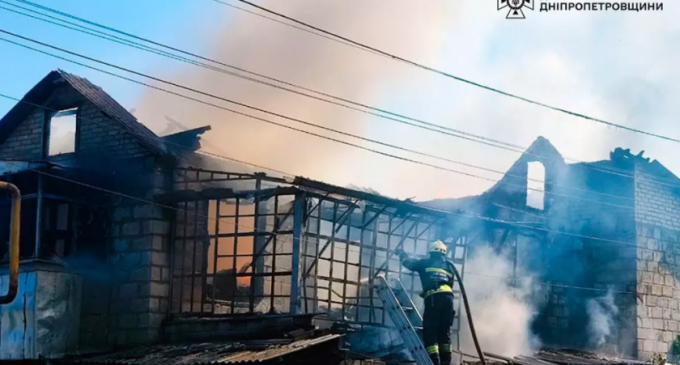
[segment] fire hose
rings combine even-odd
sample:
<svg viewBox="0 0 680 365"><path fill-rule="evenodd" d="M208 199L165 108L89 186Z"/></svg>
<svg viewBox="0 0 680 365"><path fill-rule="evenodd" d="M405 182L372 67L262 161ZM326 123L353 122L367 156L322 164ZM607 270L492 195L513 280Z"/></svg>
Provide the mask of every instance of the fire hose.
<svg viewBox="0 0 680 365"><path fill-rule="evenodd" d="M479 343L474 325L470 308L468 300L464 286L462 278L459 273L455 266L456 265L451 264L451 266L460 286L461 294L467 315L468 322L472 338L477 352L482 365L486 365L485 355L484 354Z"/></svg>

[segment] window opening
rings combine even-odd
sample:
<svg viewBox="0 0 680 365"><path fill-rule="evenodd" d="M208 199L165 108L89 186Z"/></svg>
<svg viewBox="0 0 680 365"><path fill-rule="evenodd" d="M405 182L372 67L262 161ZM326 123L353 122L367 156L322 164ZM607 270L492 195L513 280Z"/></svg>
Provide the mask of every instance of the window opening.
<svg viewBox="0 0 680 365"><path fill-rule="evenodd" d="M540 210L544 210L545 190L545 166L540 162L528 162L527 185L527 207Z"/></svg>
<svg viewBox="0 0 680 365"><path fill-rule="evenodd" d="M76 147L76 122L77 108L62 110L51 116L49 123L48 138L48 156L54 156L66 154L75 153Z"/></svg>

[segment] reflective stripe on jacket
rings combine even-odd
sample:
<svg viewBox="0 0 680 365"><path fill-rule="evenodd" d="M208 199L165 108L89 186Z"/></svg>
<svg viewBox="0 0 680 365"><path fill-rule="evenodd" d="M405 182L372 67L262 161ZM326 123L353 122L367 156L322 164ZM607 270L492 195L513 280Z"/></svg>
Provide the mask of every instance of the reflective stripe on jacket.
<svg viewBox="0 0 680 365"><path fill-rule="evenodd" d="M406 257L402 260L402 264L409 270L417 272L420 278L423 290L422 296L426 297L432 294L444 292L452 292L454 282L453 263L448 260L442 255L431 255L425 259L413 259Z"/></svg>

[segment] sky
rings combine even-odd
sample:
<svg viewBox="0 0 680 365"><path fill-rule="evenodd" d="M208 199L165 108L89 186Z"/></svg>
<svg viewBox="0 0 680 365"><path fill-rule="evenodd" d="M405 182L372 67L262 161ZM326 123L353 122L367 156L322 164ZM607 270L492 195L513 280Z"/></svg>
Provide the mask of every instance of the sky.
<svg viewBox="0 0 680 365"><path fill-rule="evenodd" d="M293 0L259 0L255 2L358 41L469 80L586 115L672 137L680 138L680 125L675 120L680 113L680 78L674 65L680 64L678 5L666 0L662 12L543 12L526 10L527 20L507 20L503 11L497 11L495 0ZM605 159L615 147L625 147L657 160L680 174L680 159L674 158L680 147L675 143L617 129L522 102L376 55L324 39L210 0L34 0L39 3L166 44L313 89L460 130L527 147L539 136L547 137L565 157L588 161ZM170 116L191 127L211 125L213 130L203 136L210 146L204 150L271 168L340 185L368 187L390 196L423 200L480 194L501 176L351 138L180 90L184 94L280 123L372 149L484 177L480 179L392 158L269 124L137 85L0 41L0 93L21 97L49 71L59 68L83 76L102 87L157 134L166 128L165 116ZM504 171L520 156L515 153L411 127L292 94L19 16L0 9L1 28L191 87L316 124L457 161ZM0 98L0 115L5 114L14 103ZM247 7L233 0L224 0L228 3Z"/></svg>

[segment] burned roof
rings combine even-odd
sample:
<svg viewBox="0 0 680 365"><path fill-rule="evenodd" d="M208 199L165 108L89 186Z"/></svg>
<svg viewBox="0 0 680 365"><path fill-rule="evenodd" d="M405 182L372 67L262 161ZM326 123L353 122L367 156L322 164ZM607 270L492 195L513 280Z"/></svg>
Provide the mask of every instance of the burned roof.
<svg viewBox="0 0 680 365"><path fill-rule="evenodd" d="M151 152L155 154L172 154L172 151L168 150L163 140L141 123L129 112L100 87L93 84L88 80L61 70L51 72L30 90L0 121L0 141L5 139L10 132L20 123L22 118L49 98L57 84L62 80L66 82L89 101L95 105L98 109L117 122Z"/></svg>
<svg viewBox="0 0 680 365"><path fill-rule="evenodd" d="M336 334L329 334L320 337L295 341L289 340L269 340L242 342L218 343L207 343L184 345L159 345L148 347L144 347L108 354L91 357L66 360L63 363L92 364L151 365L163 365L171 363L179 365L228 364L260 363L276 359L323 344L330 344L343 336Z"/></svg>

